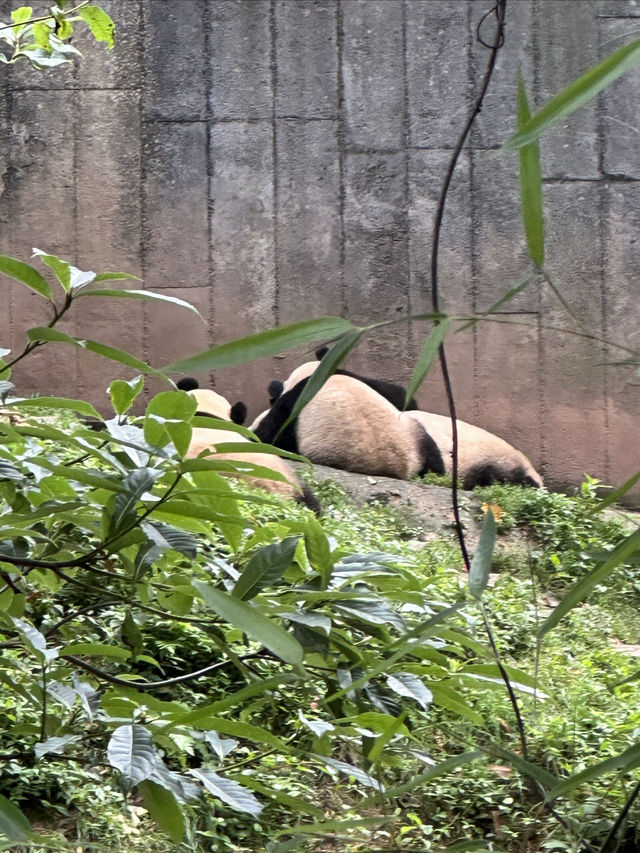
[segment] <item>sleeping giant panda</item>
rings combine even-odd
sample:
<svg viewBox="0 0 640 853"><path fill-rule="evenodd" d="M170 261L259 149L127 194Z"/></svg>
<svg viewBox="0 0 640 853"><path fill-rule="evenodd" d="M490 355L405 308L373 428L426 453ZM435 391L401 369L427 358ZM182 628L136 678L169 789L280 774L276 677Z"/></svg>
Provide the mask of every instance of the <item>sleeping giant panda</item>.
<svg viewBox="0 0 640 853"><path fill-rule="evenodd" d="M458 474L465 490L496 482L527 486L540 487L544 484L542 479L525 455L507 442L488 431L463 421L457 420L458 446ZM410 411L405 416L419 422L440 449L447 475L452 473L452 425L450 417L421 411Z"/></svg>
<svg viewBox="0 0 640 853"><path fill-rule="evenodd" d="M284 382L277 380L272 380L268 387L269 398L271 406L281 394L292 389L298 382L312 375L318 367L322 359L330 348L325 346L318 349L315 354L317 360L304 363L294 370ZM344 375L356 379L370 387L400 410L405 409L406 389L395 383L371 377L366 377L339 368L331 375ZM415 398L411 398L405 410L414 410L419 409Z"/></svg>
<svg viewBox="0 0 640 853"><path fill-rule="evenodd" d="M256 477L246 474L230 472L229 476L237 476L271 492L303 503L319 515L320 505L310 490L301 483L290 464L280 457L268 453L238 452L216 453L216 444L231 443L252 443L245 436L229 430L194 427L186 458L194 458L207 451L217 459L251 463L271 470L283 476L286 481ZM241 423L246 415L246 407L242 402L231 406L225 398L213 391L199 388L197 381L188 376L176 383L179 389L187 391L196 399L198 406L197 415L206 416L226 421ZM242 419L233 421L234 416Z"/></svg>
<svg viewBox="0 0 640 853"><path fill-rule="evenodd" d="M418 421L409 418L368 385L351 376L334 373L300 412L296 420L280 431L308 381L307 376L280 395L269 410L254 421L255 433L262 441L305 456L314 462L358 473L403 479L430 471L444 474L444 462L436 445Z"/></svg>

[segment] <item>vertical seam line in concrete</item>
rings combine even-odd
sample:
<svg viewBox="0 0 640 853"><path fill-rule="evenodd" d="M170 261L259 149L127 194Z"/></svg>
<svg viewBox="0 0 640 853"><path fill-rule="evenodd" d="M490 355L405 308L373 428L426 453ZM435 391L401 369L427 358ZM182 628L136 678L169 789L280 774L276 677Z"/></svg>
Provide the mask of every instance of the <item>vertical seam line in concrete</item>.
<svg viewBox="0 0 640 853"><path fill-rule="evenodd" d="M144 0L140 0L138 7L138 52L141 62L139 70L138 111L140 126L139 148L140 160L139 202L140 208L140 269L143 285L146 289L148 242L147 199L147 183L148 171L145 157L146 139L149 128L144 121L144 95L146 88L144 76L146 64L145 60L146 44L145 33ZM142 307L143 328L142 333L142 357L145 362L149 363L149 314L146 304L143 300Z"/></svg>
<svg viewBox="0 0 640 853"><path fill-rule="evenodd" d="M407 31L407 0L402 1L402 65L403 87L402 141L404 170L403 181L403 212L405 235L405 249L406 253L405 270L405 284L404 293L407 316L411 316L412 309L411 294L411 248L410 211L411 197L409 147L410 143L409 98ZM413 325L410 319L405 324L405 353L411 348L413 336Z"/></svg>
<svg viewBox="0 0 640 853"><path fill-rule="evenodd" d="M74 264L79 267L79 255L80 249L78 236L79 209L78 194L78 167L79 135L79 118L81 114L81 106L82 96L79 91L74 89L71 93L71 98L74 109L74 113L71 123L72 145L72 185L73 205L72 212L73 244ZM75 388L79 387L80 367L80 355L79 348L74 347L72 362L74 375L73 380ZM77 83L79 76L79 71L77 63L73 63L72 70L72 79ZM76 327L74 319L72 328Z"/></svg>
<svg viewBox="0 0 640 853"><path fill-rule="evenodd" d="M212 25L209 0L204 0L202 21L204 34L205 68L205 96L206 100L204 109L205 127L205 173L207 249L208 298L209 312L209 330L215 329L216 313L216 278L214 224L215 202L213 195L213 180L214 174L212 132L215 121L211 104L213 95L213 64L214 58L212 54ZM215 376L209 372L209 380L211 387L215 387ZM209 338L208 343L217 344Z"/></svg>
<svg viewBox="0 0 640 853"><path fill-rule="evenodd" d="M468 166L468 187L470 203L470 233L469 237L471 269L471 307L473 312L478 311L478 280L479 276L478 249L476 235L479 224L478 202L479 194L475 192L475 145L470 144L465 153ZM471 330L472 341L474 389L472 404L473 417L479 420L480 400L478 327L475 323ZM473 51L474 33L472 7L471 3L467 2L467 81L468 93L473 90ZM470 140L478 137L477 126Z"/></svg>
<svg viewBox="0 0 640 853"><path fill-rule="evenodd" d="M545 346L543 304L542 289L538 285L537 292L537 383L538 411L539 465L543 478L547 477L548 460L546 432L544 426L549 423L547 398L545 382L545 359L546 351ZM539 0L533 0L532 15L532 57L533 75L532 86L535 98L536 109L540 101L540 80L541 62L540 39L540 9Z"/></svg>
<svg viewBox="0 0 640 853"><path fill-rule="evenodd" d="M338 208L340 229L339 250L339 316L345 316L347 306L345 280L345 262L346 258L345 239L345 134L344 93L343 61L344 51L344 26L342 0L336 0L336 26L337 104L338 116L336 128L338 161Z"/></svg>
<svg viewBox="0 0 640 853"><path fill-rule="evenodd" d="M599 225L598 232L599 248L600 303L600 321L603 337L608 340L608 306L605 280L607 263L607 249L604 234L604 223L609 221L609 196L607 192L604 155L605 145L605 121L604 92L597 96L595 105L596 123L596 136L598 152L598 167L600 176L598 182L598 203ZM606 481L611 482L611 409L612 403L610 390L609 349L608 344L603 344L603 360L602 389L604 401L603 411L605 440L604 445L604 465ZM602 27L596 17L596 26L598 42L598 48L602 48Z"/></svg>
<svg viewBox="0 0 640 853"><path fill-rule="evenodd" d="M14 141L12 131L14 124L14 93L11 88L8 73L4 77L3 93L7 106L8 135L6 180L9 187L5 186L4 191L7 195L7 223L17 220L13 213L13 202L14 194L11 190L11 183L15 183L15 170L13 164L13 153ZM9 325L9 336L10 346L14 347L15 317L16 312L14 294L16 289L12 285L9 289L8 307Z"/></svg>
<svg viewBox="0 0 640 853"><path fill-rule="evenodd" d="M279 216L278 148L277 131L277 35L276 24L276 0L270 0L269 11L270 55L271 88L272 94L272 114L271 118L272 136L272 219L273 259L274 288L273 297L273 321L278 327L280 319L280 274L278 228Z"/></svg>

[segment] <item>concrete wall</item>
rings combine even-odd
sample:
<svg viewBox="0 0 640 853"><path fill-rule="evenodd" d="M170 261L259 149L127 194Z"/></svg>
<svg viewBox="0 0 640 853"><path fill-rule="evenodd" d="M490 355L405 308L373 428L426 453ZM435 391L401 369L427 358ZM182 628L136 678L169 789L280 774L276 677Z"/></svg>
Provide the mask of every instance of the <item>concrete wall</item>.
<svg viewBox="0 0 640 853"><path fill-rule="evenodd" d="M361 324L430 310L428 269L433 213L446 164L484 70L488 52L475 41L475 30L490 0L102 0L117 23L118 45L111 54L78 37L86 58L75 68L40 74L25 66L0 67L0 251L27 260L34 245L87 268L128 270L141 276L146 287L190 300L207 320L205 327L186 313L125 301L86 300L64 328L125 348L158 365L252 332L311 316L339 313ZM526 452L551 485L576 484L585 472L617 484L640 468L639 383L634 370L610 365L622 355L612 348L555 330L582 327L630 347L640 346L636 309L640 260L639 68L543 138L548 267L578 320L572 321L548 289L532 285L505 309L518 325L484 324L449 339L447 346L460 416L499 433ZM529 269L520 221L515 157L489 157L513 127L516 69L520 65L537 105L600 58L638 35L640 6L631 0L508 0L506 40L483 111L456 173L444 223L440 274L443 308L463 312L485 309ZM43 350L14 371L19 391L79 395L104 408L104 390L118 367L60 347ZM415 321L390 327L364 341L348 364L352 368L405 382L429 326ZM267 380L285 374L308 353L296 353L203 377L224 394L248 401L252 415L265 407ZM3 280L0 344L21 350L24 327L48 320L39 299ZM424 409L446 411L441 380L436 369L418 394ZM0 0L0 19L19 3Z"/></svg>

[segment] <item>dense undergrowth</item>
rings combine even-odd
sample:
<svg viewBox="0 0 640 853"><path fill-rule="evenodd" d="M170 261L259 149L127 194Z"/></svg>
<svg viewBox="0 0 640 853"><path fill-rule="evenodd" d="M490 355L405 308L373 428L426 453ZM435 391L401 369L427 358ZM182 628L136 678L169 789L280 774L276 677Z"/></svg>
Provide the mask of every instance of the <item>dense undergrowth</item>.
<svg viewBox="0 0 640 853"><path fill-rule="evenodd" d="M325 509L320 521L294 504L275 501L242 485L243 529L217 527L187 514L181 521L191 539L177 550L160 548L142 572L139 542L67 573L35 568L21 577L4 572L0 706L2 766L0 793L19 806L41 838L29 846L7 845L4 849L59 849L72 839L76 850L197 851L318 849L342 851L442 849L465 840L489 851L574 850L580 838L601 844L628 796L629 776L618 772L590 780L553 805L562 822L546 807L537 786L517 766L520 744L517 726L476 605L469 597L458 548L448 535L425 542L421 531L388 506L353 507L335 484L313 484ZM611 641L635 642L638 568L627 564L540 642L539 626L555 598L628 535L621 518L596 514L595 484L586 483L577 497L498 486L476 493L498 515L498 536L508 536L516 525L528 531L528 547L501 550L483 603L501 656L516 687L532 763L559 779L628 750L640 726L636 664ZM64 452L48 438L24 436L22 464L15 457L0 486L13 518L51 507L25 536L70 538L84 552L91 544L94 484L74 483L86 506L74 507L72 491L41 465L55 452L58 465L77 465L77 439L107 454L105 439L70 419L61 424L70 444ZM305 650L305 678L242 628L211 612L205 587L233 590L257 554L290 543L286 561L263 575L249 598L278 617ZM164 782L151 792L125 778L132 768L106 756L117 730L125 725L148 731ZM163 833L160 809L172 809L159 790L181 801L182 841L169 823ZM45 418L30 419L33 425L4 428L5 433L55 429ZM430 626L415 647L401 649L419 624ZM154 691L136 690L136 681L177 681ZM80 470L100 473L105 463L94 455ZM199 678L179 679L218 661L219 667ZM202 481L188 498L196 503L208 493ZM631 812L625 844L636 844ZM318 578L329 564L331 577L324 589ZM79 660L97 668L95 674L74 665ZM150 497L138 496L138 514ZM109 450L120 458L127 444ZM28 470L28 485L17 478Z"/></svg>

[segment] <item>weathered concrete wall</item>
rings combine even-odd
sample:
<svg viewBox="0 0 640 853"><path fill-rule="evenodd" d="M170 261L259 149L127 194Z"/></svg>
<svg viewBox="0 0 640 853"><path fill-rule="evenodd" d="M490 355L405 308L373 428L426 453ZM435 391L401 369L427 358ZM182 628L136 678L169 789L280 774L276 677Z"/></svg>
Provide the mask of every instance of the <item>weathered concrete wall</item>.
<svg viewBox="0 0 640 853"><path fill-rule="evenodd" d="M428 267L433 214L444 171L486 64L487 51L475 41L476 28L490 0L102 0L117 23L118 45L110 54L79 37L86 58L75 68L39 74L26 66L0 67L0 251L27 260L33 245L60 255L83 268L128 270L141 276L147 287L191 300L206 318L206 327L184 312L129 302L85 300L65 328L133 351L157 366L254 331L311 316L336 313L364 323L430 310ZM639 383L634 370L610 365L622 356L612 347L556 330L567 326L640 348L636 308L640 261L639 68L543 138L548 267L578 321L571 320L549 289L532 285L506 308L508 324L488 323L449 338L447 347L460 416L503 435L527 452L551 485L578 483L584 471L616 484L640 468ZM538 105L593 63L635 36L640 8L631 0L508 0L506 41L482 113L456 172L445 218L440 273L443 308L463 312L484 310L530 268L522 238L515 157L489 157L513 127L516 70L519 65ZM19 390L82 395L104 408L104 390L117 367L59 347L45 349L14 371ZM364 340L348 366L398 380L406 381L429 326L400 323ZM268 379L284 375L307 353L297 353L204 377L231 398L248 400L252 415L265 406ZM3 280L0 344L21 350L25 327L48 320L40 299ZM424 409L445 411L442 381L435 370L418 395ZM18 3L0 0L0 20Z"/></svg>

